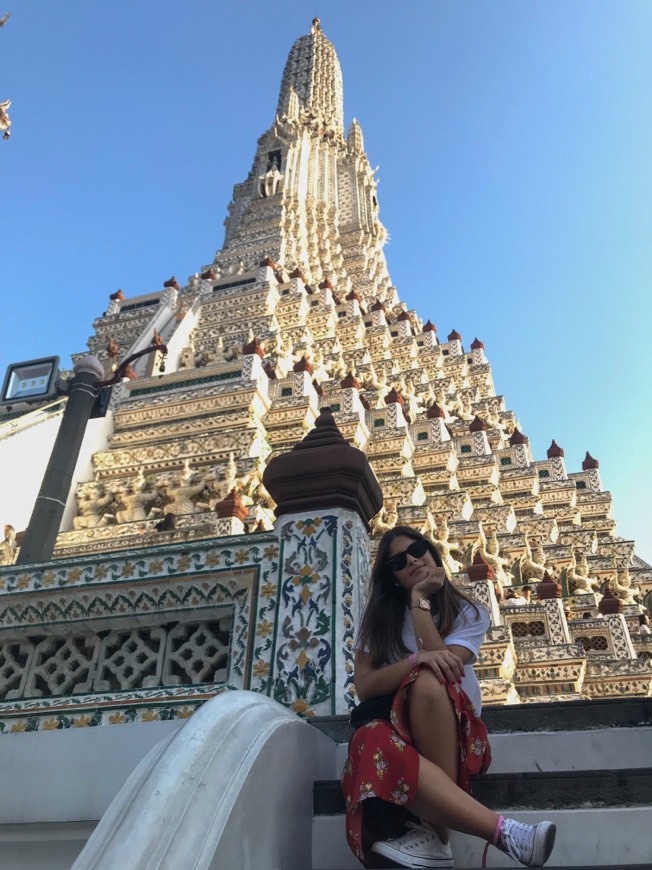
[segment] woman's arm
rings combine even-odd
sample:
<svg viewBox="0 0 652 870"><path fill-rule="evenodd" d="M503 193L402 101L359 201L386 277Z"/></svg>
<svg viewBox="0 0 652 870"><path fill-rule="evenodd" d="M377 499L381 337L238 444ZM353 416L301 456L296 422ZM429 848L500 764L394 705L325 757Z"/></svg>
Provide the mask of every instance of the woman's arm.
<svg viewBox="0 0 652 870"><path fill-rule="evenodd" d="M356 650L354 686L360 700L396 692L413 667L409 657L392 664L375 668L371 663L371 654ZM442 683L459 681L464 674L464 666L461 657L455 650L444 646L444 649L431 651L423 650L416 654L416 664L428 666ZM465 648L461 647L464 652L469 653Z"/></svg>
<svg viewBox="0 0 652 870"><path fill-rule="evenodd" d="M394 692L398 689L405 678L410 673L411 667L408 657L395 663L380 667L374 667L371 663L371 655L357 649L355 657L355 670L354 683L358 697L361 700Z"/></svg>

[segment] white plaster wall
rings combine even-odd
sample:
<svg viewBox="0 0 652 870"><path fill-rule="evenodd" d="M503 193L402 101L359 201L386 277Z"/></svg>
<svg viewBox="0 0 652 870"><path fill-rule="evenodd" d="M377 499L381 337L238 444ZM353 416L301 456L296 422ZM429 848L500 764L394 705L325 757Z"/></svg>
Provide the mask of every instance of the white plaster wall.
<svg viewBox="0 0 652 870"><path fill-rule="evenodd" d="M18 532L27 527L62 419L60 415L45 420L0 441L0 527L10 523ZM71 488L62 520L60 531L72 530L72 520L76 512L75 490L78 482L93 479L91 460L93 452L108 448L108 438L113 430L113 416L110 411L105 417L89 420L74 473Z"/></svg>
<svg viewBox="0 0 652 870"><path fill-rule="evenodd" d="M154 745L180 728L183 723L175 721L111 725L88 728L0 735L0 793L12 797L0 803L0 842L6 825L32 826L46 823L98 821L130 774Z"/></svg>

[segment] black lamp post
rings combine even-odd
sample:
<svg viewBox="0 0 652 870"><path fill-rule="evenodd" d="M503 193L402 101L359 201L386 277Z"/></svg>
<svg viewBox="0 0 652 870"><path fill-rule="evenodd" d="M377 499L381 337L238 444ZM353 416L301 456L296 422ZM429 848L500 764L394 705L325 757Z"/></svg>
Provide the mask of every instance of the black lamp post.
<svg viewBox="0 0 652 870"><path fill-rule="evenodd" d="M86 427L100 390L121 381L130 363L141 356L154 352L167 353L166 345L153 345L131 356L122 362L111 379L104 381L100 380L104 373L102 365L94 355L87 355L75 364L73 377L69 385L68 400L43 481L15 564L28 564L46 561L51 558L55 545Z"/></svg>

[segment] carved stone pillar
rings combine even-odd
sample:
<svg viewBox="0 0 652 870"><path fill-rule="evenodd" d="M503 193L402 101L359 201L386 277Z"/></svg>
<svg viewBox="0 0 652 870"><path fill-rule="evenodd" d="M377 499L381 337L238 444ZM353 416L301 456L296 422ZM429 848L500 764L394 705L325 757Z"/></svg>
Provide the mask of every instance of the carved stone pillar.
<svg viewBox="0 0 652 870"><path fill-rule="evenodd" d="M367 524L382 506L382 492L365 455L347 443L339 431L329 408L324 408L317 419L315 428L289 452L272 459L265 471L262 482L277 503L275 528L281 548L277 614L272 661L272 697L299 713L308 716L346 713L355 703L353 684L353 647L365 585L370 571L370 548Z"/></svg>

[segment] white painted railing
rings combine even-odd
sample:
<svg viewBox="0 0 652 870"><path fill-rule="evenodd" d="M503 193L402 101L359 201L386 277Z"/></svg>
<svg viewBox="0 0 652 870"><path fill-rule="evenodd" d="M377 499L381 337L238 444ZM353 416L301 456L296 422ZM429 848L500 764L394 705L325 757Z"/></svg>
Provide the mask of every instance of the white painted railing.
<svg viewBox="0 0 652 870"><path fill-rule="evenodd" d="M331 777L336 746L333 741L277 703L258 693L232 690L206 703L182 728L156 745L136 768L105 813L71 870L206 870L238 868L244 870L303 870L311 866L312 792L314 779Z"/></svg>

